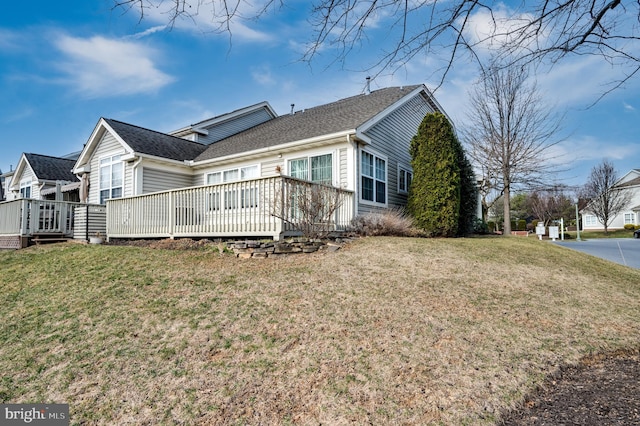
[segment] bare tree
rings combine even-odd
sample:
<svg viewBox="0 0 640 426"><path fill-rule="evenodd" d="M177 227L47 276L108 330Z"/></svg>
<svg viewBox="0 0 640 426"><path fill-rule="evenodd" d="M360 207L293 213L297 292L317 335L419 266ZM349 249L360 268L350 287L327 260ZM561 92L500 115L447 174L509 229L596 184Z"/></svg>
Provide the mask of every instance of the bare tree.
<svg viewBox="0 0 640 426"><path fill-rule="evenodd" d="M552 64L570 55L595 55L626 72L615 80L609 90L618 87L640 71L640 56L637 52L640 39L640 2L616 0L568 0L560 1L518 2L507 8L503 2L494 1L458 0L451 1L425 0L404 1L392 0L317 0L309 5L309 21L313 29L305 59L311 60L327 47L334 47L337 61L345 61L352 50L359 48L380 25L382 20L386 31L385 46L379 53L379 62L372 67L380 71L402 66L416 56L431 57L442 52L446 59L442 67L441 82L457 59L480 58L482 50L489 47L509 59L509 64L539 63L546 58ZM230 32L230 24L234 19L250 20L258 18L268 11L276 11L294 1L279 0L153 0L113 0L114 7L137 11L142 19L150 9L162 9L171 25L179 18L195 19L196 15L208 14L209 20L221 30ZM484 14L489 24L484 33L479 32L476 18Z"/></svg>
<svg viewBox="0 0 640 426"><path fill-rule="evenodd" d="M565 193L566 187L558 185L552 187L539 190L534 190L527 198L527 205L529 211L547 226L551 220L566 217L571 217L573 206L572 201Z"/></svg>
<svg viewBox="0 0 640 426"><path fill-rule="evenodd" d="M582 196L589 200L585 210L591 212L604 226L605 233L608 233L608 228L614 218L619 214L627 207L631 200L631 193L621 188L616 186L619 179L617 172L612 163L605 159L600 164L593 167L589 176L588 180L583 189Z"/></svg>
<svg viewBox="0 0 640 426"><path fill-rule="evenodd" d="M493 177L494 188L504 197L504 234L510 234L510 198L512 190L546 186L557 167L550 160L549 149L561 141L554 139L560 127L561 117L555 114L543 101L534 83L529 83L527 70L520 67L497 68L483 76L470 95L470 107L467 115L468 126L461 131L463 138L469 148L470 158L489 175Z"/></svg>
<svg viewBox="0 0 640 426"><path fill-rule="evenodd" d="M282 188L276 195L272 208L271 214L287 223L292 229L300 232L303 236L311 238L325 238L332 232L336 230L336 213L343 204L345 194L341 189L326 185L316 184L286 176L283 180Z"/></svg>

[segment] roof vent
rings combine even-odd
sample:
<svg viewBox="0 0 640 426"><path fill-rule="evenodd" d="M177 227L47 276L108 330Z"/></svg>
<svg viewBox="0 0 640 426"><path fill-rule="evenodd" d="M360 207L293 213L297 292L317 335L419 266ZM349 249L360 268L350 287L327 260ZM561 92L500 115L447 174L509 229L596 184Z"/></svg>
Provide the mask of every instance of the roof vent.
<svg viewBox="0 0 640 426"><path fill-rule="evenodd" d="M370 82L371 78L372 77L368 76L366 78L366 83L365 94L368 95L371 93L370 88Z"/></svg>
<svg viewBox="0 0 640 426"><path fill-rule="evenodd" d="M290 106L291 106L291 109L290 114L292 115L294 114L294 110L295 104L292 103Z"/></svg>

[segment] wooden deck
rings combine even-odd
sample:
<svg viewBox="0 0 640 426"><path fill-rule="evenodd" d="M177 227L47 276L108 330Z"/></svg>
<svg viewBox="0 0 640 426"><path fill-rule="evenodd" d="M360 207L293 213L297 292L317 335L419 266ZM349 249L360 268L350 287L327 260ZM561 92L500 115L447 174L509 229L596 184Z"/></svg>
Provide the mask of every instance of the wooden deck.
<svg viewBox="0 0 640 426"><path fill-rule="evenodd" d="M221 184L209 185L161 192L132 197L107 200L107 238L169 238L188 237L192 238L245 237L265 237L277 239L284 235L297 233L302 218L300 203L320 187L320 192L339 201L339 206L330 217L323 219L323 225L328 225L335 230L345 230L353 219L354 205L354 192L282 176Z"/></svg>
<svg viewBox="0 0 640 426"><path fill-rule="evenodd" d="M76 227L86 225L83 218L92 216L82 216L79 221L76 213L88 211L95 212L102 211L102 224L99 230L107 229L104 216L105 206L71 202L25 199L0 203L0 248L22 248L29 244L34 238L42 240L55 237L60 240L73 238Z"/></svg>

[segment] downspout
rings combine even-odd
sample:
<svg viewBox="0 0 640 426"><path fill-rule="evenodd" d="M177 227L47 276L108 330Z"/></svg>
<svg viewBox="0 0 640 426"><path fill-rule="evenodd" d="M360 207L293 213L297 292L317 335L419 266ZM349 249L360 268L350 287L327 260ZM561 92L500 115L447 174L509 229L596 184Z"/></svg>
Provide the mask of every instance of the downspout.
<svg viewBox="0 0 640 426"><path fill-rule="evenodd" d="M133 179L133 184L134 188L133 188L136 193L131 195L141 195L137 193L138 185L138 179L137 168L142 161L142 157L138 157L137 161L135 161L132 167Z"/></svg>

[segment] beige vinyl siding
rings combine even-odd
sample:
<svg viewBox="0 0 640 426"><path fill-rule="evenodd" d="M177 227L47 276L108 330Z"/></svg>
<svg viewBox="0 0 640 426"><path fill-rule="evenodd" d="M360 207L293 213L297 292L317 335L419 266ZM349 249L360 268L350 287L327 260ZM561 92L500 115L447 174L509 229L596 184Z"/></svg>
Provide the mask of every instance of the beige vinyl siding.
<svg viewBox="0 0 640 426"><path fill-rule="evenodd" d="M387 199L388 207L405 206L407 201L407 194L398 194L398 164L408 167L411 163L411 158L409 150L411 140L416 133L425 115L433 110L422 95L417 95L378 123L365 133L372 139L371 145L365 148L381 154L387 157ZM359 203L358 210L359 214L378 211L379 207ZM360 162L360 152L356 161Z"/></svg>
<svg viewBox="0 0 640 426"><path fill-rule="evenodd" d="M98 204L100 201L99 189L100 183L100 159L104 157L120 154L125 154L125 149L110 132L106 131L105 132L97 146L95 151L91 157L90 166L91 170L90 179L89 202ZM123 197L134 195L132 189L132 173L131 168L125 161L123 169Z"/></svg>
<svg viewBox="0 0 640 426"><path fill-rule="evenodd" d="M339 181L340 187L345 188L348 186L348 167L347 148L341 148L338 153L339 169Z"/></svg>
<svg viewBox="0 0 640 426"><path fill-rule="evenodd" d="M143 181L142 190L143 194L161 191L188 187L192 186L193 179L191 175L187 174L183 174L166 170L162 170L145 167L143 169Z"/></svg>
<svg viewBox="0 0 640 426"><path fill-rule="evenodd" d="M200 186L204 185L204 176L202 173L196 172L191 178L191 186Z"/></svg>
<svg viewBox="0 0 640 426"><path fill-rule="evenodd" d="M34 173L31 167L30 167L26 161L26 166L21 176L15 177L18 189L20 189L21 183L26 180L31 180L31 193L30 198L36 200L40 199L40 186L37 182L37 178Z"/></svg>
<svg viewBox="0 0 640 426"><path fill-rule="evenodd" d="M276 168L279 164L282 170L284 170L284 164L281 158L276 158L274 159L270 159L261 163L261 177L270 177L275 176L279 173L276 172Z"/></svg>

